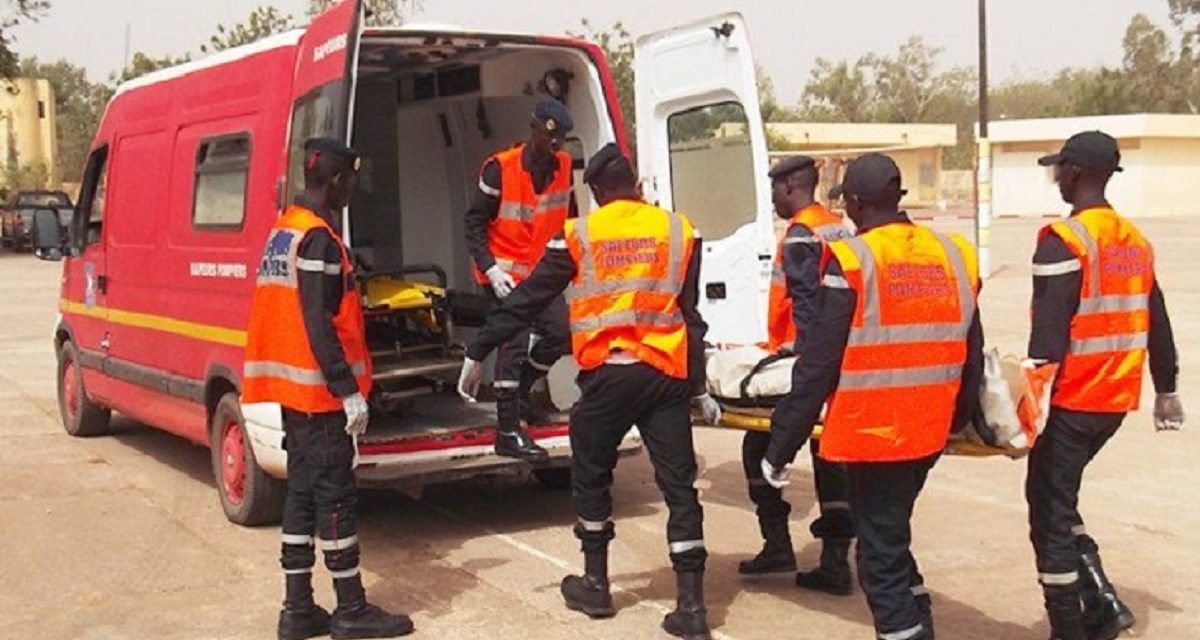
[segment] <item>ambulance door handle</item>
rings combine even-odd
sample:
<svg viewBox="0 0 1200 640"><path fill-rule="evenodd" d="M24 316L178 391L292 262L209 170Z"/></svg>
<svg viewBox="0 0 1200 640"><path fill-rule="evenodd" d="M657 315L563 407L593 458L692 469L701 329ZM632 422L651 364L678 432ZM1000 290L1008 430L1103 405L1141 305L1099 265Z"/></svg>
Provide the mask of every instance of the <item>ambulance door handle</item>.
<svg viewBox="0 0 1200 640"><path fill-rule="evenodd" d="M705 290L706 298L710 300L725 299L727 298L727 290L725 282L710 282L705 284Z"/></svg>
<svg viewBox="0 0 1200 640"><path fill-rule="evenodd" d="M96 277L96 287L98 292L102 294L107 294L108 276L101 274Z"/></svg>

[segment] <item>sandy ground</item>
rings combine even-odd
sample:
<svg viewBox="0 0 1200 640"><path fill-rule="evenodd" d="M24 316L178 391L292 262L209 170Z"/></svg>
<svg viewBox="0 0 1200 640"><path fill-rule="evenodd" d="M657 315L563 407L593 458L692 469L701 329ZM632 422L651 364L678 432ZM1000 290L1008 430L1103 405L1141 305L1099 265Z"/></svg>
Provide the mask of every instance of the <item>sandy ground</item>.
<svg viewBox="0 0 1200 640"><path fill-rule="evenodd" d="M117 436L76 440L64 434L57 415L51 334L60 266L5 252L0 255L0 527L0 638L171 639L272 638L281 592L275 528L247 529L227 523L219 507L205 449L123 420ZM664 541L665 515L645 455L621 462L615 488L618 537L612 550L619 616L594 623L564 609L556 586L563 574L581 565L568 493L544 491L530 480L480 481L428 488L419 500L384 491L365 494L362 511L364 570L372 599L387 607L413 612L419 637L454 639L666 638L656 626L673 601L673 582ZM1200 480L1200 439L1193 433L1156 435L1146 409L1131 419L1088 471L1083 498L1084 518L1102 545L1109 571L1139 618L1138 635L1161 640L1193 637L1200 623L1199 509L1191 502ZM947 459L938 464L917 507L914 548L934 597L938 633L944 639L1043 640L1047 635L1029 544L1022 490L1025 464L1004 459ZM720 639L784 638L861 639L872 636L864 598L834 598L800 592L788 581L745 583L736 576L736 563L758 549L760 539L741 475L739 433L703 429L697 439L709 558L709 612ZM1200 382L1187 374L1200 368L1200 260L1200 232L1183 221L1151 220L1142 225L1157 247L1160 273L1182 352L1182 396L1193 411L1200 411ZM983 310L988 340L1006 352L1021 353L1028 328L1029 258L1039 222L1005 220L993 228L995 274L985 287ZM818 549L806 531L815 510L806 455L788 495L794 506L793 532L802 566L814 564ZM331 605L327 576L317 571L318 598Z"/></svg>

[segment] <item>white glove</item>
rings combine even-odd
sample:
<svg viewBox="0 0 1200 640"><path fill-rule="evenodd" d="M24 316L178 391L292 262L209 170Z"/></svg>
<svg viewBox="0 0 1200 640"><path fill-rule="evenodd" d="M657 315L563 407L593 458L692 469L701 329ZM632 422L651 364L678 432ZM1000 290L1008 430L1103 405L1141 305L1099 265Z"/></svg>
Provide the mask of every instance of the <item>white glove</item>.
<svg viewBox="0 0 1200 640"><path fill-rule="evenodd" d="M482 362L476 361L469 358L465 358L458 383L457 392L463 400L469 403L475 403L484 372Z"/></svg>
<svg viewBox="0 0 1200 640"><path fill-rule="evenodd" d="M508 296L516 286L514 279L498 265L494 265L485 272L488 278L495 294L498 298L502 299Z"/></svg>
<svg viewBox="0 0 1200 640"><path fill-rule="evenodd" d="M761 468L765 481L772 487L776 489L782 489L790 484L789 476L791 471L785 466L777 469L765 458L761 461Z"/></svg>
<svg viewBox="0 0 1200 640"><path fill-rule="evenodd" d="M722 415L722 411L717 401L709 394L705 394L695 397L692 401L701 411L706 424L714 426L719 426Z"/></svg>
<svg viewBox="0 0 1200 640"><path fill-rule="evenodd" d="M1153 414L1156 431L1180 431L1184 429L1186 416L1181 401L1176 393L1159 393L1156 398Z"/></svg>
<svg viewBox="0 0 1200 640"><path fill-rule="evenodd" d="M359 436L366 432L369 419L369 406L362 394L357 392L349 396L342 398L343 409L346 415L347 421L345 428L346 433L354 437Z"/></svg>

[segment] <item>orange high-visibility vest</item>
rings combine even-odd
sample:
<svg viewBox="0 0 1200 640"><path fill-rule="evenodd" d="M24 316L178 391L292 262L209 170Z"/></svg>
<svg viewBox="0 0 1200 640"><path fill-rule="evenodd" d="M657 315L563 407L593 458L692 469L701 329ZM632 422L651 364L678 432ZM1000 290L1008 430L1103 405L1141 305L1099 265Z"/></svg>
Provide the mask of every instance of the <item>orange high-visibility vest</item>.
<svg viewBox="0 0 1200 640"><path fill-rule="evenodd" d="M1050 405L1070 410L1092 412L1128 412L1138 409L1150 324L1149 297L1154 285L1153 249L1137 228L1110 208L1092 208L1043 228L1041 234L1052 233L1060 237L1080 262L1082 278L1079 306L1070 326L1070 344L1055 381Z"/></svg>
<svg viewBox="0 0 1200 640"><path fill-rule="evenodd" d="M569 155L561 151L556 153L558 167L550 184L540 194L535 191L531 174L522 166L522 155L525 145L518 145L491 157L496 161L501 173L500 203L498 214L489 225L488 232L489 247L499 266L519 283L528 277L544 254L546 243L559 234L568 215L571 193L572 162ZM482 284L488 284L488 277L476 266L476 280Z"/></svg>
<svg viewBox="0 0 1200 640"><path fill-rule="evenodd" d="M576 277L566 291L574 355L581 369L588 370L599 367L618 351L654 367L668 376L685 380L688 375L687 328L678 301L695 244L695 229L686 217L639 201L622 200L611 203L580 219L567 221L564 234L567 247L577 266Z"/></svg>
<svg viewBox="0 0 1200 640"><path fill-rule="evenodd" d="M789 230L792 226L799 225L808 229L812 236L799 238L785 236L779 244L773 269L769 298L768 317L768 351L775 352L785 346L792 349L797 337L797 331L793 319L791 298L784 268L784 252L787 245L795 242L818 243L824 246L833 241L843 239L851 235L849 229L844 225L841 217L831 212L819 203L815 203L795 214L789 223Z"/></svg>
<svg viewBox="0 0 1200 640"><path fill-rule="evenodd" d="M979 282L977 260L972 246L959 236L948 237L913 224L889 224L848 239L831 243L828 247L843 269L844 276L825 275L823 285L853 289L857 295L856 309L843 359L839 384L830 401L821 440L820 456L838 462L877 462L917 460L940 452L945 446L951 427L967 352L968 333L976 310Z"/></svg>
<svg viewBox="0 0 1200 640"><path fill-rule="evenodd" d="M299 206L290 206L277 222L268 238L259 270L250 319L245 357L242 399L243 403L274 402L292 410L309 413L325 413L342 410L342 402L329 391L325 377L311 349L304 321L298 285L298 270L303 259L298 258L299 245L310 230L324 229L337 238L332 228L314 212ZM343 296L341 306L333 321L340 342L363 395L368 397L372 386L372 369L365 337L363 312L359 295L353 289ZM346 248L338 241L342 256L340 273L350 275L353 271Z"/></svg>

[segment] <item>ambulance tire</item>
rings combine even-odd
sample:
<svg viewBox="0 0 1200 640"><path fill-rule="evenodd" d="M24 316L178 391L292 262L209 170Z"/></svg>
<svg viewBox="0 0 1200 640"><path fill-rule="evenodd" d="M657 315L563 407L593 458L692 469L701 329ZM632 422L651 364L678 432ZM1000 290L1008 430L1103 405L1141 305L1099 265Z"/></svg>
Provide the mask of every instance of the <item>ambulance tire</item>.
<svg viewBox="0 0 1200 640"><path fill-rule="evenodd" d="M76 437L95 437L110 434L111 411L90 401L85 390L78 350L72 342L68 340L61 345L58 356L57 392L60 412L65 430L70 435Z"/></svg>
<svg viewBox="0 0 1200 640"><path fill-rule="evenodd" d="M553 467L534 469L533 474L541 486L546 489L553 491L562 491L571 489L571 468L568 466L564 467Z"/></svg>
<svg viewBox="0 0 1200 640"><path fill-rule="evenodd" d="M212 413L210 421L211 457L216 486L224 513L231 522L245 526L254 526L276 524L281 520L287 484L266 474L257 463L245 426L237 393L229 392L221 397Z"/></svg>

